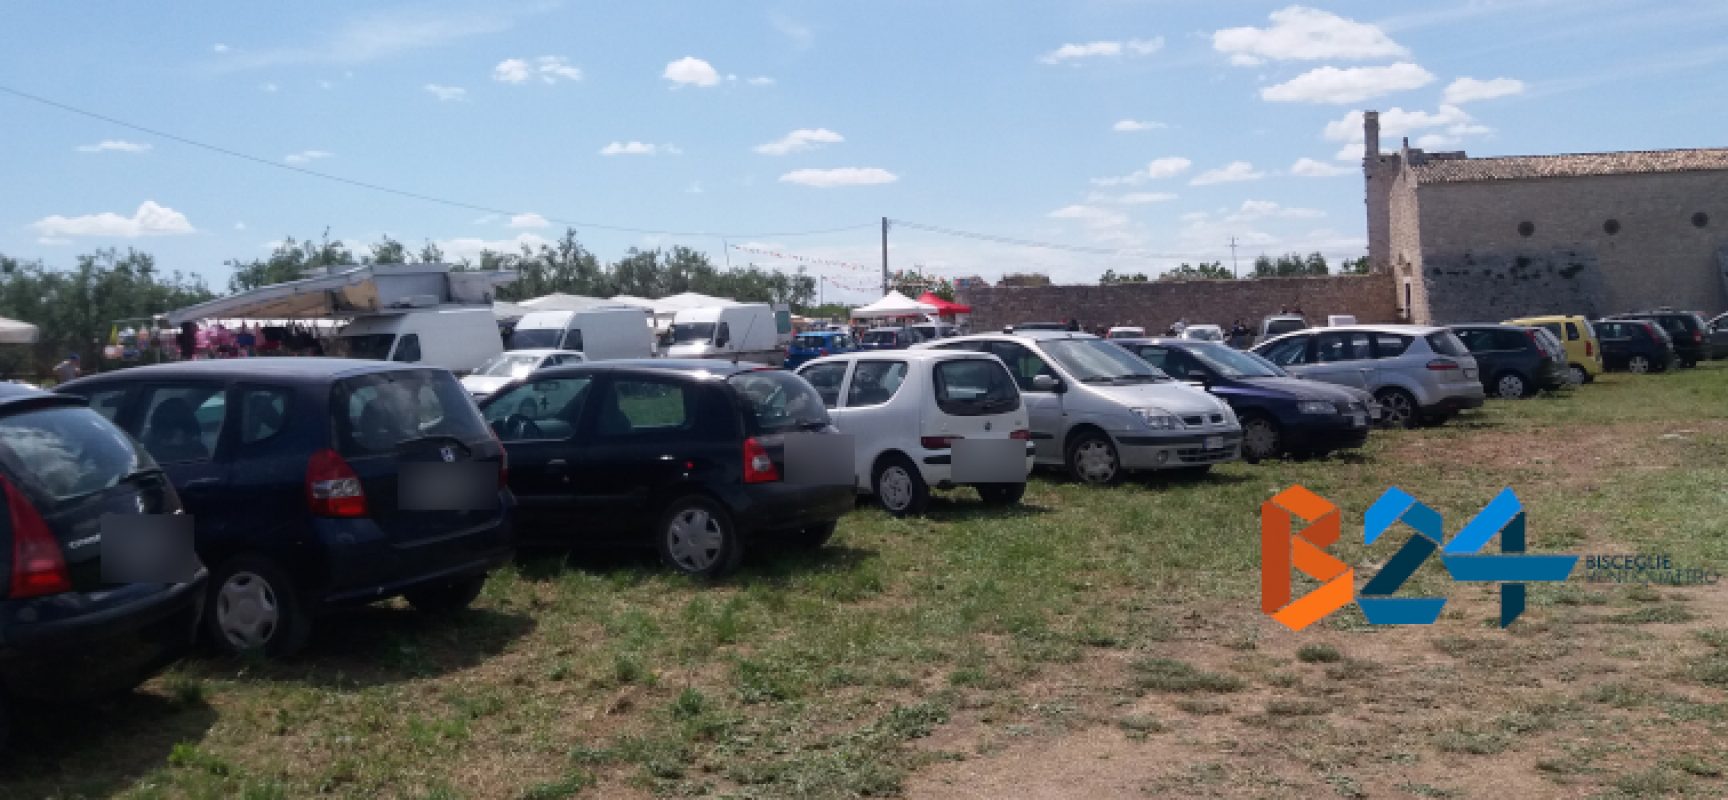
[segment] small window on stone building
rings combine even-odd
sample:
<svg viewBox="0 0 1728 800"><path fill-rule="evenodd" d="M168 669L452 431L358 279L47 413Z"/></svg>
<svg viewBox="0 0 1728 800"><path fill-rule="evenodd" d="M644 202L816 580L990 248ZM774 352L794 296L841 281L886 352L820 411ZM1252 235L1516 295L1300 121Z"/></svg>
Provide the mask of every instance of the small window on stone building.
<svg viewBox="0 0 1728 800"><path fill-rule="evenodd" d="M1691 218L1691 222L1695 227L1702 228L1706 227L1709 222L1709 216L1705 213L1701 211L1693 214Z"/></svg>
<svg viewBox="0 0 1728 800"><path fill-rule="evenodd" d="M1603 223L1603 230L1609 235L1614 235L1618 233L1621 226L1617 219L1609 219Z"/></svg>
<svg viewBox="0 0 1728 800"><path fill-rule="evenodd" d="M1523 222L1519 223L1517 230L1520 235L1525 237L1529 237L1533 235L1535 228L1534 224L1528 220Z"/></svg>

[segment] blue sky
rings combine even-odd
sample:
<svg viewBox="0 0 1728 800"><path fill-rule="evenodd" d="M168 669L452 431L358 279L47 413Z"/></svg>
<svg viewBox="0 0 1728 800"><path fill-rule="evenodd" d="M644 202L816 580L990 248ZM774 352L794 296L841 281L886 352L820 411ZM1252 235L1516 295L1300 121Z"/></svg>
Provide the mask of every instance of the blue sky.
<svg viewBox="0 0 1728 800"><path fill-rule="evenodd" d="M262 257L279 238L330 235L352 243L435 240L455 255L555 238L568 221L604 260L636 247L688 244L734 264L805 268L827 278L827 299L868 300L881 254L877 221L883 216L941 228L1102 249L1104 253L1039 249L896 226L890 235L892 264L951 276L1041 270L1064 282L1090 282L1107 269L1156 272L1181 260L1229 260L1231 236L1244 263L1260 253L1320 250L1335 260L1364 252L1359 110L1380 109L1387 148L1400 141L1480 155L1723 146L1728 119L1720 88L1728 74L1728 7L1717 0L1648 3L1540 0L1449 4L1072 1L1065 2L586 2L201 4L195 13L139 3L11 3L0 9L0 86L264 160L259 164L0 93L0 252L62 266L94 246L134 246L225 287L224 259ZM290 166L504 212L493 214L363 189L272 166Z"/></svg>

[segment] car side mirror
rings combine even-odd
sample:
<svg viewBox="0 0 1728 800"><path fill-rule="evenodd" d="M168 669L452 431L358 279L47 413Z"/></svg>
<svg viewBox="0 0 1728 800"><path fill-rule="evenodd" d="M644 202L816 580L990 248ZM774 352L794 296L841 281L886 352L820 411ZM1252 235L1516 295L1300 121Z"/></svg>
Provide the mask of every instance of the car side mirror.
<svg viewBox="0 0 1728 800"><path fill-rule="evenodd" d="M1035 391L1050 392L1055 392L1059 393L1063 391L1063 386L1061 381L1054 376L1046 374L1041 374L1034 377L1032 381L1032 386Z"/></svg>

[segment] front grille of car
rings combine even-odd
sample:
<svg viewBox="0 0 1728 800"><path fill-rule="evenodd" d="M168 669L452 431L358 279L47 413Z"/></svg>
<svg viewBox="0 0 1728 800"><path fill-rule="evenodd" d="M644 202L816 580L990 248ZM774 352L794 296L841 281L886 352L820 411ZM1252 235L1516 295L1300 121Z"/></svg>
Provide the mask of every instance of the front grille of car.
<svg viewBox="0 0 1728 800"><path fill-rule="evenodd" d="M1193 427L1197 427L1203 425L1205 420L1203 415L1192 415L1182 417L1183 424Z"/></svg>
<svg viewBox="0 0 1728 800"><path fill-rule="evenodd" d="M1200 463L1214 463L1228 460L1233 452L1233 448L1228 445L1222 448L1211 450L1200 448L1184 448L1177 451L1177 457L1179 462L1187 464Z"/></svg>

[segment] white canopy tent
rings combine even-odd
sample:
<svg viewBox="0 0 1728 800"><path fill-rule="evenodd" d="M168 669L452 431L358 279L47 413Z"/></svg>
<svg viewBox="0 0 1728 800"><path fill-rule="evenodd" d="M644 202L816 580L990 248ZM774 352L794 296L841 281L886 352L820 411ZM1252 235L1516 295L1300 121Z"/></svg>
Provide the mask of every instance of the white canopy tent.
<svg viewBox="0 0 1728 800"><path fill-rule="evenodd" d="M932 305L914 300L897 291L892 291L874 303L853 309L850 316L861 319L909 317L920 317L927 314L936 313L938 309Z"/></svg>
<svg viewBox="0 0 1728 800"><path fill-rule="evenodd" d="M0 317L0 344L31 344L37 342L39 337L39 329L36 325L6 318Z"/></svg>
<svg viewBox="0 0 1728 800"><path fill-rule="evenodd" d="M615 301L599 298L559 293L553 293L544 296L521 301L517 304L528 311L579 311L602 306L616 305Z"/></svg>

